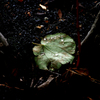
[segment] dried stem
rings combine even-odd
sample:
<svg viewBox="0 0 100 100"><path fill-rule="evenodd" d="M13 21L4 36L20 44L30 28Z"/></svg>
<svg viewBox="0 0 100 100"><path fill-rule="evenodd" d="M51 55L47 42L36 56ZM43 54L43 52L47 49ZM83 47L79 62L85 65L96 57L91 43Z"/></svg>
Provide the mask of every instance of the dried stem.
<svg viewBox="0 0 100 100"><path fill-rule="evenodd" d="M89 77L89 80L94 83L99 84L100 84L100 80L93 78L89 75L88 76L83 73L82 74L77 72L73 70L66 69L66 70L72 72L70 73L76 74L80 76L85 76Z"/></svg>
<svg viewBox="0 0 100 100"><path fill-rule="evenodd" d="M47 87L54 78L53 75L50 75L46 82L45 82L37 87L39 89Z"/></svg>
<svg viewBox="0 0 100 100"><path fill-rule="evenodd" d="M12 87L6 84L0 84L0 86L3 86L9 88L13 88L19 90L25 90L18 87Z"/></svg>
<svg viewBox="0 0 100 100"><path fill-rule="evenodd" d="M0 41L4 44L2 45L8 46L9 46L9 45L6 38L5 38L1 32L0 33Z"/></svg>
<svg viewBox="0 0 100 100"><path fill-rule="evenodd" d="M83 45L87 45L91 44L92 41L93 43L93 39L94 39L96 34L99 33L100 33L100 11L99 11L92 26L90 30L85 38L81 43L82 47Z"/></svg>

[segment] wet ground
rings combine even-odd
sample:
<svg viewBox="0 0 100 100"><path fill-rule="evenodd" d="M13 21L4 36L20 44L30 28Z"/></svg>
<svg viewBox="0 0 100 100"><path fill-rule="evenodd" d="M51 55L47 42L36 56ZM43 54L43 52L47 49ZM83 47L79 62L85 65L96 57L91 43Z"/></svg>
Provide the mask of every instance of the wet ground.
<svg viewBox="0 0 100 100"><path fill-rule="evenodd" d="M75 4L73 4L73 8L71 12L71 8L68 12L64 8L62 11L62 17L66 20L64 21L59 21L58 12L58 8L56 9L49 9L49 11L46 11L39 6L39 4L45 4L46 0L43 0L41 3L41 0L32 1L28 0L24 0L23 2L18 2L18 0L5 0L3 1L1 0L0 3L1 4L0 9L0 20L1 18L0 25L0 30L7 39L10 45L14 47L15 49L15 51L17 51L21 48L23 48L22 44L23 45L31 44L33 42L40 42L41 38L49 34L53 34L58 32L62 32L67 34L71 36L76 42L77 44L77 36L76 23L76 19ZM86 8L79 7L79 16L80 34L81 40L83 40L90 28L94 21L94 20L99 8L99 6L92 10L89 10L96 5L95 0L90 0L92 1L78 1ZM44 26L40 29L36 27L39 26L41 26L40 25Z"/></svg>
<svg viewBox="0 0 100 100"><path fill-rule="evenodd" d="M50 34L54 34L58 32L62 32L67 34L70 35L75 41L77 45L77 39L76 20L76 16L75 3L71 4L73 5L73 9L72 6L70 9L66 10L68 8L63 8L62 11L62 21L59 21L58 8L55 8L51 9L51 7L48 7L48 10L45 10L40 7L39 4L45 4L46 0L23 0L23 2L21 2L17 0L0 0L0 31L7 39L10 46L10 50L9 47L7 50L9 50L8 53L5 49L6 53L6 63L8 64L7 66L5 65L7 68L7 70L3 69L5 75L6 76L4 80L12 82L11 86L12 86L13 82L16 87L18 81L20 84L23 84L19 86L25 88L27 88L29 87L33 76L33 71L32 66L31 64L33 59L32 56L32 47L34 46L32 43L32 42L39 43L41 39L42 38L47 35ZM98 4L93 10L92 8L100 1L98 0L79 0L79 1L81 5L79 8L79 20L80 34L81 42L87 34L87 33L90 29L99 10L100 9L100 5ZM4 86L5 87L0 87L0 100L9 100L7 99L14 100L22 100L24 97L24 92L19 92L19 90L17 91ZM9 72L12 70L9 70L9 66L12 68L19 68L19 73L17 78L7 78L10 77L10 74L5 74L6 73L9 71ZM20 82L19 78L20 79L23 79L23 75L25 79L24 84ZM41 76L39 72L37 76L38 77L40 77ZM14 61L16 63L14 64L10 64ZM38 71L34 72L37 73L37 72Z"/></svg>

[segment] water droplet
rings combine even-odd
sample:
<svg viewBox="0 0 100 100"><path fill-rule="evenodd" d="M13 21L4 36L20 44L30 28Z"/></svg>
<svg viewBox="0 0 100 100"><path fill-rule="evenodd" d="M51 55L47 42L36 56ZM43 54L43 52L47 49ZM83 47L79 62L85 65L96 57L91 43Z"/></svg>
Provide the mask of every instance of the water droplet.
<svg viewBox="0 0 100 100"><path fill-rule="evenodd" d="M56 58L58 55L59 54L55 54Z"/></svg>
<svg viewBox="0 0 100 100"><path fill-rule="evenodd" d="M61 39L62 42L65 40Z"/></svg>
<svg viewBox="0 0 100 100"><path fill-rule="evenodd" d="M44 38L44 41L48 39Z"/></svg>

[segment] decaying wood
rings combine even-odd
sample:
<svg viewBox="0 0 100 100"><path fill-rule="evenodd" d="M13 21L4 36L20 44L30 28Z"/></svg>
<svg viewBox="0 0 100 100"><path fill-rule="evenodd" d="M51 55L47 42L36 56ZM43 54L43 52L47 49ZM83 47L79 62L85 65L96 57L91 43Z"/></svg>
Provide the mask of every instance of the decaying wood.
<svg viewBox="0 0 100 100"><path fill-rule="evenodd" d="M3 44L5 46L9 46L9 45L6 38L5 38L1 32L0 33L0 40Z"/></svg>

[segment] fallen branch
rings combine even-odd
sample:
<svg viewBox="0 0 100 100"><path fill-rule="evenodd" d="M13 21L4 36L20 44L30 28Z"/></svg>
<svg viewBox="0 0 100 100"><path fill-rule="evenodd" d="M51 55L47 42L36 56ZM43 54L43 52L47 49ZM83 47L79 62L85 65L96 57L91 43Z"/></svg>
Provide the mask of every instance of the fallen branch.
<svg viewBox="0 0 100 100"><path fill-rule="evenodd" d="M6 38L5 38L1 32L0 33L0 40L3 44L5 46L9 46L9 45Z"/></svg>

